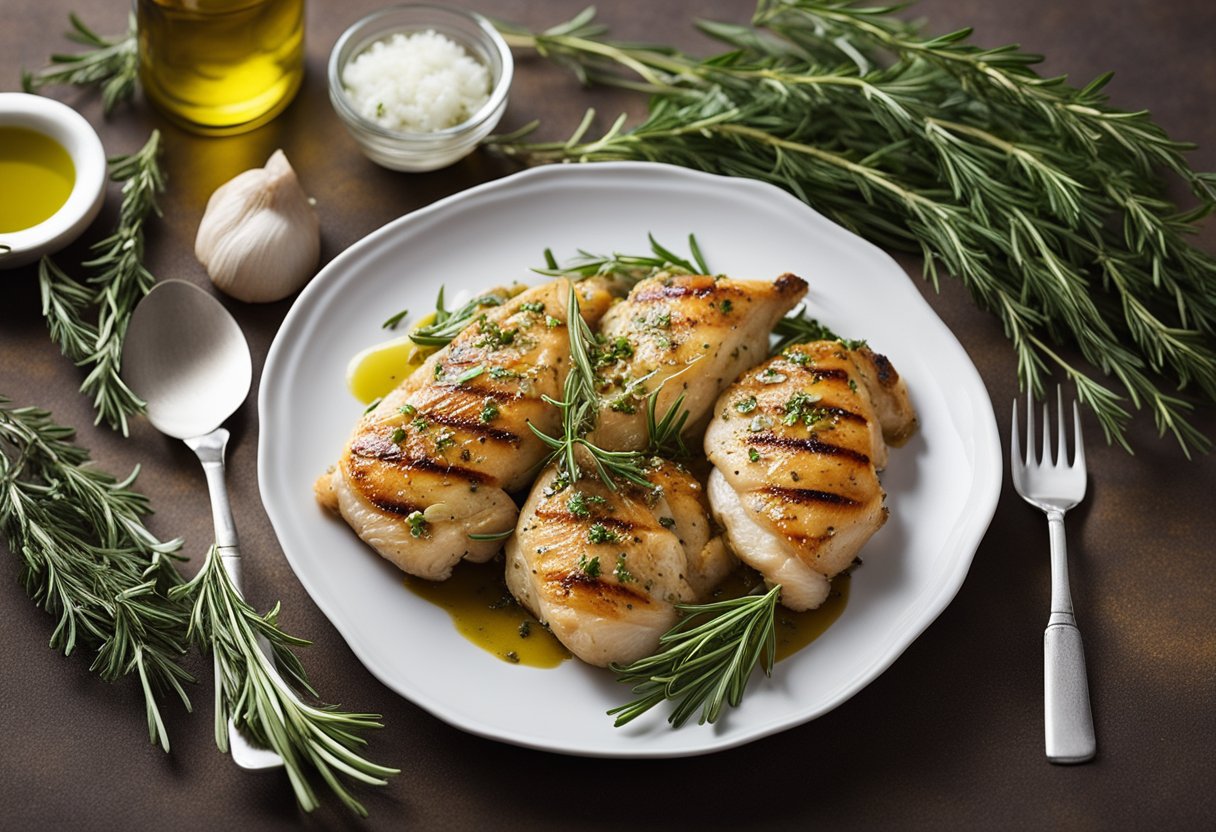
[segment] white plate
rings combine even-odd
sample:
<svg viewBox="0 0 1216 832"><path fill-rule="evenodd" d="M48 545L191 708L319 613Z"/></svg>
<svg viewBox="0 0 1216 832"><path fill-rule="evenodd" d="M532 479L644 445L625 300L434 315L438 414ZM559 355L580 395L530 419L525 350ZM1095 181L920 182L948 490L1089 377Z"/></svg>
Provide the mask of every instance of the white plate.
<svg viewBox="0 0 1216 832"><path fill-rule="evenodd" d="M259 475L263 501L289 561L306 589L369 670L391 688L440 718L469 732L529 747L592 756L657 757L699 754L735 746L810 720L839 705L879 675L938 616L958 591L997 503L1001 480L1000 448L991 403L966 353L893 259L772 186L652 164L602 163L536 169L473 188L392 222L341 253L301 294L276 336L261 379ZM777 666L772 680L755 677L742 705L713 725L669 729L664 706L619 730L603 712L630 697L610 673L570 661L551 671L507 664L468 642L454 630L447 613L405 590L397 572L313 502L312 480L334 462L363 407L346 392L343 374L349 357L385 337L381 322L404 306L419 314L432 307L440 283L452 294L518 279L534 281L546 246L562 261L582 248L596 252L645 252L647 233L681 251L689 232L695 233L711 269L737 277L770 278L788 270L808 278L813 313L843 335L867 338L906 377L922 428L905 448L893 451L884 481L891 518L866 547L843 616L816 642Z"/></svg>

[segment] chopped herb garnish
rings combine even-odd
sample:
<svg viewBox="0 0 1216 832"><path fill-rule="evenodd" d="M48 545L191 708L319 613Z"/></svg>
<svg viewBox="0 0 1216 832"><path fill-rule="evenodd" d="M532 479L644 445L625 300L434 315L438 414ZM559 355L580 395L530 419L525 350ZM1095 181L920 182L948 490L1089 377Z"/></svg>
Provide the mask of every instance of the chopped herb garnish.
<svg viewBox="0 0 1216 832"><path fill-rule="evenodd" d="M620 583L634 582L636 579L629 571L626 564L626 555L622 552L618 557L613 573Z"/></svg>
<svg viewBox="0 0 1216 832"><path fill-rule="evenodd" d="M386 110L385 106L383 102L378 102L376 106L375 114L377 118L382 118L385 116Z"/></svg>
<svg viewBox="0 0 1216 832"><path fill-rule="evenodd" d="M631 415L636 413L636 406L631 397L627 394L623 394L611 402L609 406L610 410Z"/></svg>
<svg viewBox="0 0 1216 832"><path fill-rule="evenodd" d="M605 526L604 524L597 522L588 529L587 537L589 541L594 544L615 543L620 540L620 536L616 531Z"/></svg>
<svg viewBox="0 0 1216 832"><path fill-rule="evenodd" d="M759 461L761 457L757 449L753 447L748 447L748 456L750 461L754 463Z"/></svg>
<svg viewBox="0 0 1216 832"><path fill-rule="evenodd" d="M406 416L414 416L417 411L416 407L407 403L398 408L399 413Z"/></svg>
<svg viewBox="0 0 1216 832"><path fill-rule="evenodd" d="M772 367L766 367L759 375L759 382L766 384L775 384L780 383L786 380L787 376Z"/></svg>
<svg viewBox="0 0 1216 832"><path fill-rule="evenodd" d="M801 367L806 366L810 360L810 356L803 352L797 350L787 349L783 355L788 361Z"/></svg>
<svg viewBox="0 0 1216 832"><path fill-rule="evenodd" d="M749 426L749 431L756 432L772 427L773 423L772 419L762 413L754 416Z"/></svg>
<svg viewBox="0 0 1216 832"><path fill-rule="evenodd" d="M741 400L736 402L734 406L737 411L742 414L750 413L756 409L757 405L757 400L755 396L751 396L746 399Z"/></svg>
<svg viewBox="0 0 1216 832"><path fill-rule="evenodd" d="M404 309L388 318L382 325L382 329L395 330L397 326L409 313L409 309Z"/></svg>
<svg viewBox="0 0 1216 832"><path fill-rule="evenodd" d="M530 621L526 620L521 621L518 627L518 634L520 638L528 638L531 633Z"/></svg>
<svg viewBox="0 0 1216 832"><path fill-rule="evenodd" d="M493 398L487 398L484 402L480 414L480 419L481 423L489 423L499 416L499 407Z"/></svg>
<svg viewBox="0 0 1216 832"><path fill-rule="evenodd" d="M429 537L428 522L421 511L415 511L406 516L406 522L408 523L411 535L416 538Z"/></svg>
<svg viewBox="0 0 1216 832"><path fill-rule="evenodd" d="M545 320L546 326L549 328L555 328L561 325L563 323L559 319L550 315L546 315Z"/></svg>
<svg viewBox="0 0 1216 832"><path fill-rule="evenodd" d="M499 367L491 367L489 370L489 374L492 379L499 380L506 378L517 378L521 376L519 372Z"/></svg>
<svg viewBox="0 0 1216 832"><path fill-rule="evenodd" d="M660 517L659 520L660 525L668 529L674 528L675 524L675 519L672 517Z"/></svg>
<svg viewBox="0 0 1216 832"><path fill-rule="evenodd" d="M581 554L578 563L578 567L584 574L593 579L598 578L600 574L600 564L598 556L588 559L585 554Z"/></svg>
<svg viewBox="0 0 1216 832"><path fill-rule="evenodd" d="M420 431L425 432L429 427L429 423L423 418L419 417L411 423L414 428Z"/></svg>
<svg viewBox="0 0 1216 832"><path fill-rule="evenodd" d="M489 320L485 315L481 315L478 319L479 332L480 336L474 343L475 346L496 349L513 344L519 329L513 328L504 330L495 322Z"/></svg>
<svg viewBox="0 0 1216 832"><path fill-rule="evenodd" d="M725 299L720 303L719 307L721 311L724 315L730 314L733 310L733 304L731 300Z"/></svg>
<svg viewBox="0 0 1216 832"><path fill-rule="evenodd" d="M452 447L455 443L454 433L448 429L444 429L437 435L436 442L436 447L439 452L443 451L447 448Z"/></svg>
<svg viewBox="0 0 1216 832"><path fill-rule="evenodd" d="M525 312L538 313L543 313L545 308L544 303L540 302L526 302L520 305L520 309Z"/></svg>
<svg viewBox="0 0 1216 832"><path fill-rule="evenodd" d="M404 440L406 436L406 432L402 427L397 427L391 432L390 441L395 444L398 444Z"/></svg>
<svg viewBox="0 0 1216 832"><path fill-rule="evenodd" d="M784 415L782 419L783 424L790 426L796 425L801 420L808 428L828 415L826 410L816 405L821 397L817 395L800 392L795 393L786 403L783 408Z"/></svg>
<svg viewBox="0 0 1216 832"><path fill-rule="evenodd" d="M434 367L433 375L434 379L439 380L443 378L446 372L445 368L441 362L437 362Z"/></svg>
<svg viewBox="0 0 1216 832"><path fill-rule="evenodd" d="M856 392L858 388L856 381L850 377L848 384L851 391Z"/></svg>
<svg viewBox="0 0 1216 832"><path fill-rule="evenodd" d="M455 384L460 385L477 377L484 373L486 369L484 365L478 365L463 372L454 379Z"/></svg>
<svg viewBox="0 0 1216 832"><path fill-rule="evenodd" d="M365 415L369 413L375 409L381 402L383 397L375 397L367 406L363 412Z"/></svg>
<svg viewBox="0 0 1216 832"><path fill-rule="evenodd" d="M576 491L567 499L567 508L573 517L580 519L586 519L590 517L590 510L587 504L586 495L580 491Z"/></svg>

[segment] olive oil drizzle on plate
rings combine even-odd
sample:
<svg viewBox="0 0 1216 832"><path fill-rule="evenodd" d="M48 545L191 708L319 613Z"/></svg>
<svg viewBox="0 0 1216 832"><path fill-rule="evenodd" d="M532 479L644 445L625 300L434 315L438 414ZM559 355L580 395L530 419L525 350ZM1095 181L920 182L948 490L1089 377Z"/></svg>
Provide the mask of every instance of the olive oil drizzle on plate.
<svg viewBox="0 0 1216 832"><path fill-rule="evenodd" d="M549 631L515 602L504 584L502 562L497 559L484 564L461 562L447 581L433 582L410 576L405 576L404 583L407 589L448 612L458 632L475 645L504 661L539 668L553 668L572 656Z"/></svg>

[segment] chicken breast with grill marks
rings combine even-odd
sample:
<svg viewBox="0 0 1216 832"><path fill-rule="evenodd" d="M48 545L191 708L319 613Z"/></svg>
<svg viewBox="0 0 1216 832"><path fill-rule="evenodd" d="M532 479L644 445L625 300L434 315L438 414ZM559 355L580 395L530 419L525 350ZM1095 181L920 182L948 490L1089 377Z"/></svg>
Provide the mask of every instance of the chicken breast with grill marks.
<svg viewBox="0 0 1216 832"><path fill-rule="evenodd" d="M627 298L604 315L600 334L615 360L598 371L609 385L603 392L605 402L592 440L605 449L636 450L647 447L646 395L658 389L655 411L660 419L683 393L681 409L689 411L688 434L702 430L716 398L740 373L767 357L770 332L777 321L795 306L808 290L806 282L790 273L769 282L696 275L659 276L638 282Z"/></svg>
<svg viewBox="0 0 1216 832"><path fill-rule="evenodd" d="M628 486L614 493L597 480L582 480L576 485L556 490L557 469L551 466L541 475L521 513L515 536L507 542L506 582L513 595L579 659L597 666L635 661L656 651L660 638L678 619L674 604L703 601L737 563L712 528L703 488L689 473L673 463L664 462L646 475L661 491L655 492Z"/></svg>
<svg viewBox="0 0 1216 832"><path fill-rule="evenodd" d="M570 282L562 278L533 288L482 315L361 418L336 467L318 480L315 491L320 502L338 512L364 541L405 572L431 580L447 579L458 560L487 561L501 548L501 542L470 540L469 534L495 533L514 527L518 512L507 492L527 486L549 449L528 429L528 422L551 434L560 430L560 412L541 397L560 398L570 360L566 321ZM596 280L576 283L581 313L593 327L607 309L612 298Z"/></svg>
<svg viewBox="0 0 1216 832"><path fill-rule="evenodd" d="M888 361L865 348L849 349L836 340L797 345L747 373L720 396L705 438L705 453L714 466L706 489L715 516L725 529L730 546L741 559L762 573L768 585L783 584L781 603L794 610L815 609L827 598L830 579L851 565L862 546L885 521L887 514L877 472L887 464L887 443L901 443L915 430L915 416L905 385Z"/></svg>

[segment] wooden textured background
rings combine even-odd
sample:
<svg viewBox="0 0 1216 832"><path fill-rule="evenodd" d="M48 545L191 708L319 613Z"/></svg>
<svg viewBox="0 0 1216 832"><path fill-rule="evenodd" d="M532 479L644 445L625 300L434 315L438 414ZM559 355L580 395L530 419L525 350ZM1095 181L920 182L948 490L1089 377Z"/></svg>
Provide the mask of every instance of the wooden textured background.
<svg viewBox="0 0 1216 832"><path fill-rule="evenodd" d="M814 722L739 749L701 758L655 761L572 759L482 740L450 727L392 693L366 672L294 578L261 508L255 470L258 418L252 394L234 421L228 480L244 547L247 593L260 609L281 598L285 628L315 640L303 659L320 692L349 708L383 712L387 728L372 736L369 756L405 770L388 788L360 792L372 815L367 828L899 828L1211 829L1216 738L1216 520L1212 458L1190 462L1139 419L1136 457L1100 445L1097 425L1088 422L1091 497L1068 521L1078 621L1085 635L1100 751L1092 765L1057 769L1043 759L1041 633L1047 617L1048 573L1046 524L1007 488L958 598L886 673L841 707ZM343 810L333 804L302 820L284 776L242 773L213 747L209 666L196 662L195 714L168 705L171 756L146 743L137 686L99 683L82 655L67 660L46 648L52 620L25 599L14 560L0 545L0 829L251 829L349 825ZM207 284L191 245L207 197L216 186L283 146L319 207L326 260L385 222L462 188L509 172L506 165L479 154L443 172L412 176L382 171L361 157L328 106L324 61L341 30L383 2L312 0L308 19L308 75L297 101L271 125L241 138L206 140L181 133L139 102L104 121L95 99L61 88L50 93L80 109L98 129L110 155L135 150L154 126L164 131L170 186L147 246L153 273ZM1112 98L1123 109L1149 108L1174 137L1196 141L1195 167L1216 170L1216 49L1216 5L1202 0L1020 0L929 0L914 7L936 33L971 24L984 45L1016 42L1050 57L1043 69L1082 81L1113 68ZM210 539L204 482L189 451L138 421L129 440L92 425L92 411L76 390L80 377L47 340L32 268L0 273L0 394L50 408L112 472L144 464L139 483L158 509L150 525L163 537L184 536L192 573ZM130 4L121 0L3 0L0 28L0 90L18 90L19 71L68 46L61 38L71 8L102 32L120 31ZM637 116L644 103L615 93L585 90L539 61L520 60L505 128L539 117L546 136L564 136L591 103L607 118L624 107ZM996 321L975 308L953 280L936 295L919 281L919 262L903 258L911 276L970 353L988 386L1006 440L1008 404L1016 392L1014 358ZM693 50L711 47L687 25L692 17L743 21L751 14L749 1L605 3L600 15L623 38L668 41ZM478 0L477 10L537 28L574 15L585 0ZM225 300L249 336L257 371L290 301L255 307ZM74 264L116 216L118 198L112 190L101 220L59 261ZM1216 428L1210 407L1199 419L1210 437Z"/></svg>

